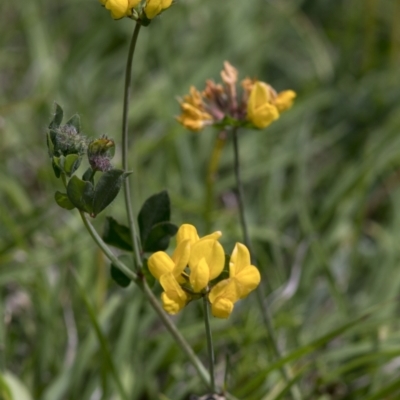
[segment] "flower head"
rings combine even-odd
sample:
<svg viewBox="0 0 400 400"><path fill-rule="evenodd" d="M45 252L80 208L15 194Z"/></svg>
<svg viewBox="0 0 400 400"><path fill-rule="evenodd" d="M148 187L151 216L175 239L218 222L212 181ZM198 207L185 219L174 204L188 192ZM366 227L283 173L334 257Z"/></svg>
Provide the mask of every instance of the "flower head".
<svg viewBox="0 0 400 400"><path fill-rule="evenodd" d="M88 147L87 152L89 163L93 171L99 171L103 172L108 171L113 168L110 161L114 154L115 144L114 140L110 139L103 135L101 138L93 140L89 143Z"/></svg>
<svg viewBox="0 0 400 400"><path fill-rule="evenodd" d="M172 2L172 0L147 0L145 5L144 7L144 11L148 19L152 19L163 11L171 6Z"/></svg>
<svg viewBox="0 0 400 400"><path fill-rule="evenodd" d="M102 5L108 10L110 10L113 19L120 19L132 15L132 9L138 5L141 0L99 0Z"/></svg>
<svg viewBox="0 0 400 400"><path fill-rule="evenodd" d="M224 269L225 261L224 251L218 240L222 233L218 231L200 238L195 227L189 224L184 224L179 229L177 235L177 246L171 258L167 253L160 251L153 254L148 261L148 266L151 273L160 283L164 291L161 296L163 307L169 314L175 314L185 307L188 302L207 295L212 305L213 315L220 318L227 318L232 311L235 302L247 296L260 282L260 275L256 267L250 265L250 254L244 245L237 243L231 257L229 269L229 279L222 280L211 288L214 279L218 278Z"/></svg>
<svg viewBox="0 0 400 400"><path fill-rule="evenodd" d="M212 314L219 318L227 318L232 312L235 302L246 297L249 293L257 287L260 282L261 277L257 268L251 265L249 250L243 244L237 243L232 253L230 261L230 267L229 278L221 281L214 286L210 291L209 298L211 305Z"/></svg>
<svg viewBox="0 0 400 400"><path fill-rule="evenodd" d="M180 123L190 130L195 131L201 131L205 126L214 125L219 127L232 126L248 126L258 129L263 129L279 118L280 113L290 108L296 95L294 91L289 90L278 93L267 83L247 78L241 81L241 94L237 87L238 71L229 62L225 62L221 74L222 84L217 84L211 80L207 80L205 89L201 93L191 86L190 94L180 101L180 105L182 113L177 119Z"/></svg>

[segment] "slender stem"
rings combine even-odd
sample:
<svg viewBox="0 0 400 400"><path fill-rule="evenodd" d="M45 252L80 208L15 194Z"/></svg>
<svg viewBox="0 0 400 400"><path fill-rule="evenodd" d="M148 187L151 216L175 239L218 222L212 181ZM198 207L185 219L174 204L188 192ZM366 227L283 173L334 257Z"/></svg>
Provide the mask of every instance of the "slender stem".
<svg viewBox="0 0 400 400"><path fill-rule="evenodd" d="M240 161L237 128L233 128L232 131L234 151L234 168L238 198L239 212L240 220L245 244L248 248L251 256L252 263L255 263L255 260L251 240L249 234L245 215L244 194L240 170ZM260 285L256 288L256 297L265 325L267 329L271 344L276 358L279 359L282 357L276 338L272 320L268 310L264 305L262 289ZM301 393L297 386L293 385L291 388L291 395L294 400L301 400L302 398ZM287 384L291 381L288 372L284 366L280 370L282 377Z"/></svg>
<svg viewBox="0 0 400 400"><path fill-rule="evenodd" d="M5 371L5 351L6 331L5 310L4 303L5 303L1 297L0 299L0 373L1 373ZM0 296L4 296L4 291L2 288L0 291Z"/></svg>
<svg viewBox="0 0 400 400"><path fill-rule="evenodd" d="M130 100L132 69L132 63L137 41L141 26L140 22L137 22L132 36L129 48L126 66L123 103L122 130L122 164L125 171L129 171L128 158L128 115ZM129 176L128 178L124 180L124 196L129 228L130 228L131 239L134 251L134 257L136 269L140 269L142 267L142 263L140 245L137 238L135 221L133 213L132 200L130 190Z"/></svg>
<svg viewBox="0 0 400 400"><path fill-rule="evenodd" d="M220 159L223 148L226 142L227 135L225 129L219 132L217 137L209 163L207 172L206 183L206 194L205 211L206 231L208 232L212 230L212 214L214 199L214 190L216 174L218 169Z"/></svg>
<svg viewBox="0 0 400 400"><path fill-rule="evenodd" d="M176 342L192 363L197 371L200 378L207 387L211 389L212 387L210 377L207 371L192 349L162 308L158 300L153 293L144 280L139 278L137 274L132 271L114 255L108 247L106 243L102 240L84 212L80 211L80 214L86 228L96 243L101 249L110 261L127 276L139 286L147 298L149 302L160 318L166 328L170 333Z"/></svg>
<svg viewBox="0 0 400 400"><path fill-rule="evenodd" d="M158 300L154 295L145 281L144 281L141 288L149 301L153 308L159 316L164 325L173 337L175 341L190 360L197 371L201 380L211 391L212 385L209 374L203 365L179 331L174 324L167 315L162 308Z"/></svg>
<svg viewBox="0 0 400 400"><path fill-rule="evenodd" d="M215 393L215 376L214 369L215 359L211 328L210 324L210 320L209 303L206 295L203 298L204 317L205 323L205 327L207 342L207 346L209 358L209 371L211 379L211 385L212 393Z"/></svg>
<svg viewBox="0 0 400 400"><path fill-rule="evenodd" d="M119 269L129 278L133 281L137 283L139 279L136 273L132 271L114 255L107 245L102 239L92 225L89 220L87 214L80 210L81 217L86 228L95 242L100 248L111 262L115 266Z"/></svg>

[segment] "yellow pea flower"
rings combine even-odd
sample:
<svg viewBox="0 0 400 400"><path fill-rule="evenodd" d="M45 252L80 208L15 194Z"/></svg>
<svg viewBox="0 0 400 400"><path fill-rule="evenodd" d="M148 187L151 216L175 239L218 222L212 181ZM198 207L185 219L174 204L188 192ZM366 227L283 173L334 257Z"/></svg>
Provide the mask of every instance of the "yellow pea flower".
<svg viewBox="0 0 400 400"><path fill-rule="evenodd" d="M164 290L161 297L163 303L163 307L166 312L173 315L177 313L184 308L187 303L190 299L189 295L184 291L177 281L175 277L172 272L164 273L160 278L160 283Z"/></svg>
<svg viewBox="0 0 400 400"><path fill-rule="evenodd" d="M279 113L278 109L272 102L271 90L270 86L263 82L258 81L253 84L252 90L251 90L247 106L247 119L255 126L260 129L264 128L271 124L274 121L279 118Z"/></svg>
<svg viewBox="0 0 400 400"><path fill-rule="evenodd" d="M148 267L150 272L156 279L160 281L162 276L168 273L172 273L172 274L178 282L182 283L186 280L181 276L184 270L188 264L190 255L190 240L182 240L177 246L171 258L166 252L159 251L151 255L148 261Z"/></svg>
<svg viewBox="0 0 400 400"><path fill-rule="evenodd" d="M199 292L205 288L208 285L209 281L219 276L223 269L225 261L225 256L224 251L221 245L217 240L222 236L221 232L217 231L209 235L199 238L196 228L192 225L188 224L183 224L179 229L177 233L177 244L188 242L189 241L191 247L189 260L190 274L189 278L192 288L195 292Z"/></svg>
<svg viewBox="0 0 400 400"><path fill-rule="evenodd" d="M152 19L159 14L164 10L170 7L172 3L172 0L147 0L144 9L145 14L148 19Z"/></svg>
<svg viewBox="0 0 400 400"><path fill-rule="evenodd" d="M110 10L113 19L119 19L128 16L132 15L132 9L139 4L141 0L100 0L100 3L108 10Z"/></svg>
<svg viewBox="0 0 400 400"><path fill-rule="evenodd" d="M222 235L223 234L219 231L214 232L201 238L199 237L196 229L193 225L189 224L182 224L178 230L176 237L177 239L177 243L179 244L184 241L188 239L191 245L192 245L201 240L213 239L218 240Z"/></svg>
<svg viewBox="0 0 400 400"><path fill-rule="evenodd" d="M295 96L296 98L296 94L294 91L290 90L286 90L277 94L277 96L274 100L274 104L277 108L280 113L287 110L292 107Z"/></svg>
<svg viewBox="0 0 400 400"><path fill-rule="evenodd" d="M211 306L212 313L215 317L222 318L228 318L232 311L235 302L246 297L249 293L257 287L261 279L260 274L257 268L251 265L250 255L247 247L242 244L237 243L232 253L230 261L230 271L229 278L221 281L210 290L209 299Z"/></svg>

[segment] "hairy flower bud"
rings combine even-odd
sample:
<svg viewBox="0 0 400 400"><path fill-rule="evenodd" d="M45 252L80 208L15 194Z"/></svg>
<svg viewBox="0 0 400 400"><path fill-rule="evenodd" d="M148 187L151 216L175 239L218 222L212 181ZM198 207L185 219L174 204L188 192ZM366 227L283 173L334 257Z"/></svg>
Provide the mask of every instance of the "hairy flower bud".
<svg viewBox="0 0 400 400"><path fill-rule="evenodd" d="M108 171L112 169L112 165L110 161L113 157L114 154L115 144L114 140L109 139L105 136L91 141L88 146L87 152L88 158L91 168L95 171L99 171L103 172Z"/></svg>
<svg viewBox="0 0 400 400"><path fill-rule="evenodd" d="M54 144L54 154L57 156L66 156L70 154L76 154L81 155L85 154L87 147L87 141L86 137L80 134L77 130L75 126L67 124L53 130Z"/></svg>

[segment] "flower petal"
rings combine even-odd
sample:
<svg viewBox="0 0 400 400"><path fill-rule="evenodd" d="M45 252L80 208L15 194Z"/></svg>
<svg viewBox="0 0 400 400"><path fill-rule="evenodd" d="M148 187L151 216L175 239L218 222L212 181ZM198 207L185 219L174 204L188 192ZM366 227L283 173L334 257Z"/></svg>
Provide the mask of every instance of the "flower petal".
<svg viewBox="0 0 400 400"><path fill-rule="evenodd" d="M202 258L204 258L210 270L210 274L209 279L211 280L219 276L223 269L225 262L225 254L223 249L221 245L217 240L211 239L204 239L206 240L201 240L194 244L191 248L191 253L189 263L191 270L199 263Z"/></svg>
<svg viewBox="0 0 400 400"><path fill-rule="evenodd" d="M171 258L175 266L173 270L173 273L176 278L181 275L181 274L184 270L188 264L190 256L190 244L189 240L184 240L179 243L176 248Z"/></svg>
<svg viewBox="0 0 400 400"><path fill-rule="evenodd" d="M147 0L144 10L146 15L148 19L152 19L162 11L165 9L170 7L172 3L172 0Z"/></svg>
<svg viewBox="0 0 400 400"><path fill-rule="evenodd" d="M190 244L193 244L199 240L199 236L198 236L196 228L193 225L189 224L185 224L181 225L178 231L176 236L178 245L182 242L186 240L189 240Z"/></svg>
<svg viewBox="0 0 400 400"><path fill-rule="evenodd" d="M274 103L280 113L281 112L288 110L293 104L294 98L296 97L296 93L294 91L290 90L285 90L287 91L280 92L277 96L274 101Z"/></svg>
<svg viewBox="0 0 400 400"><path fill-rule="evenodd" d="M233 310L234 305L233 304L229 299L221 297L216 300L211 306L211 311L214 317L225 319L228 318Z"/></svg>
<svg viewBox="0 0 400 400"><path fill-rule="evenodd" d="M260 274L257 268L251 265L249 265L238 273L233 279L236 282L240 299L244 298L260 284L261 278Z"/></svg>
<svg viewBox="0 0 400 400"><path fill-rule="evenodd" d="M243 269L251 264L250 254L249 251L246 246L240 243L236 243L236 244L232 252L230 262L230 277L234 277L236 275Z"/></svg>
<svg viewBox="0 0 400 400"><path fill-rule="evenodd" d="M151 273L157 280L160 280L161 276L169 272L173 271L175 265L171 258L170 258L168 254L162 251L160 251L151 255L148 261L148 266Z"/></svg>
<svg viewBox="0 0 400 400"><path fill-rule="evenodd" d="M161 295L161 297L162 301L164 310L169 314L173 315L178 313L183 308L187 304L181 301L176 301L169 298L165 292L164 291Z"/></svg>
<svg viewBox="0 0 400 400"><path fill-rule="evenodd" d="M231 279L226 279L221 281L212 288L209 294L209 301L213 304L218 298L223 297L229 299L233 303L239 299L239 295L238 288L235 281Z"/></svg>
<svg viewBox="0 0 400 400"><path fill-rule="evenodd" d="M275 120L279 118L279 114L278 109L275 105L271 104L272 98L272 90L270 86L263 82L256 81L251 90L247 106L247 119L255 126L260 129L265 128Z"/></svg>
<svg viewBox="0 0 400 400"><path fill-rule="evenodd" d="M190 282L194 292L199 292L205 288L207 286L210 279L210 271L206 261L203 257L196 266L195 266L191 269L190 278Z"/></svg>

